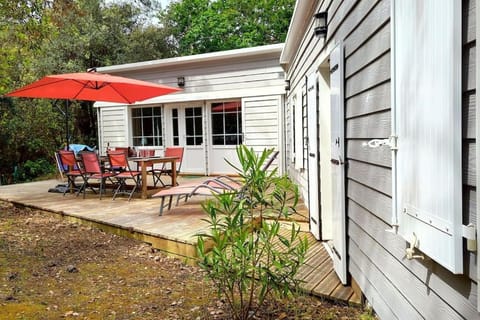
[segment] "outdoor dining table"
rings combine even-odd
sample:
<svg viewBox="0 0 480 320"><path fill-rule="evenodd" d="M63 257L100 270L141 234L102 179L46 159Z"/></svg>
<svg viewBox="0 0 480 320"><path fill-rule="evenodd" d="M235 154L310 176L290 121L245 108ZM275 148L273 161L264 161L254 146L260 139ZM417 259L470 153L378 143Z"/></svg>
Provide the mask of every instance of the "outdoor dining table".
<svg viewBox="0 0 480 320"><path fill-rule="evenodd" d="M129 157L127 160L132 161L137 163L137 166L141 166L141 177L142 182L141 197L143 199L148 199L147 186L147 165L150 166L159 163L170 163L172 168L176 168L176 161L179 159L176 157L162 157L155 156L151 157ZM174 169L171 176L172 181L172 185L175 186L177 182L176 170Z"/></svg>

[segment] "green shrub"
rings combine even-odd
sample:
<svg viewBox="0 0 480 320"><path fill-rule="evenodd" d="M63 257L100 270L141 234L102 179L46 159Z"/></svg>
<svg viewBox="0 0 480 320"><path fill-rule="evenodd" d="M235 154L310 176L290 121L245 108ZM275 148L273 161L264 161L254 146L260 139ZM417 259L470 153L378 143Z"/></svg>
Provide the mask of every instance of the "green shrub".
<svg viewBox="0 0 480 320"><path fill-rule="evenodd" d="M210 227L210 233L201 235L198 242L199 264L207 273L227 302L235 319L252 319L268 297L285 297L294 294L298 285L298 280L294 278L299 268L303 264L308 244L306 237L301 237L298 225L291 220L288 228L281 232L281 222L291 218L298 200L298 188L286 176L278 177L277 170L263 171L263 165L274 150L265 150L259 155L244 146L239 146L236 151L242 168L236 168L244 184L243 190L216 195L215 199L204 203L203 208L208 216L207 221Z"/></svg>
<svg viewBox="0 0 480 320"><path fill-rule="evenodd" d="M22 165L17 166L14 175L14 179L15 183L32 181L38 178L43 176L50 175L56 171L56 167L46 159L39 159L34 161L28 160Z"/></svg>

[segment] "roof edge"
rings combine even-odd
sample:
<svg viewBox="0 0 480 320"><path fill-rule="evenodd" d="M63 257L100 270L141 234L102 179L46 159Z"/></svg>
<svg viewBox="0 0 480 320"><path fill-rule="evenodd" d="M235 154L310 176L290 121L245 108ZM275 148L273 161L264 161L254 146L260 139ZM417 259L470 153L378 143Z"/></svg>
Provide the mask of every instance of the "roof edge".
<svg viewBox="0 0 480 320"><path fill-rule="evenodd" d="M146 61L124 64L100 67L96 68L98 72L115 72L132 71L148 69L156 67L179 65L195 62L194 63L211 61L226 60L241 56L245 57L269 54L281 54L284 47L284 43L276 44L261 46L237 49L208 53L186 56L162 59Z"/></svg>
<svg viewBox="0 0 480 320"><path fill-rule="evenodd" d="M307 1L297 0L296 3L289 28L287 34L285 44L280 57L280 63L284 68L287 67L293 58L300 43L304 37L306 30L310 23L310 19L305 19L313 10L316 4L316 1Z"/></svg>

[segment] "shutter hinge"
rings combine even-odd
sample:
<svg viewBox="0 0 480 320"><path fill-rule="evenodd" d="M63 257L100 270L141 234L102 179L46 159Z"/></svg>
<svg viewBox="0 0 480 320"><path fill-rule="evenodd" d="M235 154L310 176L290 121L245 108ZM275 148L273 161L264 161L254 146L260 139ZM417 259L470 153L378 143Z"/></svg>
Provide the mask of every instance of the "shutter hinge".
<svg viewBox="0 0 480 320"><path fill-rule="evenodd" d="M374 139L364 143L363 144L364 147L377 148L384 145L389 146L391 150L396 150L398 149L397 145L397 141L398 137L394 135L393 135L386 139Z"/></svg>
<svg viewBox="0 0 480 320"><path fill-rule="evenodd" d="M476 252L477 250L476 233L476 229L474 224L471 223L467 225L462 225L462 237L466 239L467 241L467 250L471 252Z"/></svg>

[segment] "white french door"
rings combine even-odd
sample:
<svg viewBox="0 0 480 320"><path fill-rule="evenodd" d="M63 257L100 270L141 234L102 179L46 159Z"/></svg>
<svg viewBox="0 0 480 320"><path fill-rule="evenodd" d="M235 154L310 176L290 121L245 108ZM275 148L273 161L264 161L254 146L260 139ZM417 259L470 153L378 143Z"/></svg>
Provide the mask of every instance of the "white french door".
<svg viewBox="0 0 480 320"><path fill-rule="evenodd" d="M166 146L184 146L184 156L181 169L181 173L200 174L206 174L205 132L204 127L204 107L202 103L190 103L187 105L165 105L166 123Z"/></svg>

